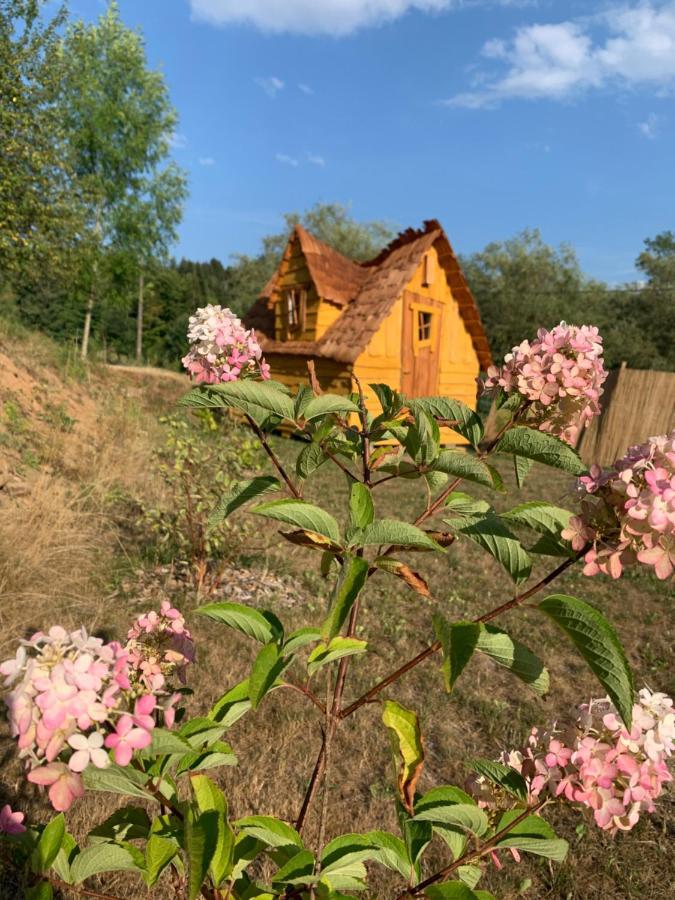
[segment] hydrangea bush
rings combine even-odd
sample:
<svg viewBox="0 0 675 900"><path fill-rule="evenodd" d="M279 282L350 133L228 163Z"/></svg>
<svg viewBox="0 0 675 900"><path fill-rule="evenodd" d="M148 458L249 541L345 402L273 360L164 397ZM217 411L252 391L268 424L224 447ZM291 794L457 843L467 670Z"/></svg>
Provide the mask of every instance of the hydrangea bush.
<svg viewBox="0 0 675 900"><path fill-rule="evenodd" d="M569 850L542 814L553 804L568 804L610 834L631 830L642 815L649 815L671 776L666 765L675 745L673 701L646 687L637 694L627 660L613 626L584 599L548 591L553 580L579 562L588 576L604 570L618 578L625 564L644 565L663 579L672 573L663 560L673 546L673 435L650 439L606 472L584 466L570 443L580 425L598 413L602 381L601 340L595 328L560 325L515 349L485 385L506 417L496 435L486 439L481 418L461 402L445 397L407 398L386 385L372 385L382 411L368 413L359 381L349 398L323 392L313 372L296 394L269 378L256 340L229 311L209 306L190 320L188 367L198 383L181 403L191 409L238 409L269 456L273 473L236 481L220 499L210 516L214 524L246 511L279 524L284 539L315 551L330 596L326 616L289 634L275 613L230 602L207 603L194 611L219 626L241 632L257 645L249 677L226 690L210 711L185 721L181 701L195 648L185 618L168 603L137 618L122 644L56 626L21 643L14 658L3 663L10 722L30 782L45 787L57 815L44 825L26 822L23 810L0 809L0 831L26 872L26 897L49 898L55 889L97 895L82 886L91 876L122 869L134 872L148 890L213 900L279 897L336 900L377 888L383 866L400 880L396 896L488 900L492 895L478 886L486 864L502 865L526 852L560 863ZM494 621L527 603L579 653L599 682L599 696L582 705L575 720L532 730L522 749L505 749L500 759L468 759L465 785L437 785L422 795L417 788L426 757L417 713L395 701L396 683L423 660L440 653L448 693L478 653L511 672L515 693L524 688L555 697L544 662ZM419 595L429 597L427 581L408 562L414 553L451 553L455 541L472 541L506 571L514 587L501 603L468 621L433 616L428 645L360 696L347 700L350 663L357 654L367 666L370 639L356 630L370 578L398 578ZM316 710L321 749L308 771L306 793L283 819L264 814L233 818L212 770L238 762L224 735L232 724L285 686L301 693ZM383 732L390 731L395 761L398 832L356 831L324 841L331 806L325 790L333 740L342 723L370 703L381 703ZM580 506L573 512L542 502L517 503L498 515L491 503L470 494L472 484L505 494L502 478L491 463L494 455L513 460L518 488L535 461L578 478ZM123 805L79 844L67 830L64 814L87 791L107 791L123 797ZM399 477L418 481L423 505L413 520L377 516L379 485ZM304 500L305 483L325 465L336 465L349 483L348 507L340 514ZM302 439L294 471L286 470L267 437L282 424ZM424 855L432 842L445 848L447 863L433 871ZM441 445L441 427L455 430L467 447L448 449ZM318 818L316 845L305 838L310 815ZM530 577L534 557L547 569L537 581Z"/></svg>

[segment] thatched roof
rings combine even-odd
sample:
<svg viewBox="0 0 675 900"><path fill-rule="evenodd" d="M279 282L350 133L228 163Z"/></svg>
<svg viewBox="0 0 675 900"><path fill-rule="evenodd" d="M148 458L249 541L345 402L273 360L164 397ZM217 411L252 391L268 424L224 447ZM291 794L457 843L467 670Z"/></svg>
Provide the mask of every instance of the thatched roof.
<svg viewBox="0 0 675 900"><path fill-rule="evenodd" d="M400 234L374 259L361 264L353 262L317 239L300 226L296 226L284 255L290 254L293 239L298 238L319 297L347 308L318 341L274 341L274 313L270 301L280 276L281 266L265 287L261 296L245 318L246 324L257 329L266 354L280 353L327 358L346 363L354 363L364 350L415 273L424 255L432 246L436 248L438 256L483 370L491 364L490 350L477 307L451 246L439 222L431 219L419 230L408 229Z"/></svg>

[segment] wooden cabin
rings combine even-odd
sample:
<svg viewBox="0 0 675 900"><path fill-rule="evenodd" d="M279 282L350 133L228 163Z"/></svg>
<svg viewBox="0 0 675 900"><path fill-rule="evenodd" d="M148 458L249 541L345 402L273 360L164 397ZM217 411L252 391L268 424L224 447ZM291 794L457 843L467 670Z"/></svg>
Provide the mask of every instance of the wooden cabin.
<svg viewBox="0 0 675 900"><path fill-rule="evenodd" d="M274 378L294 389L307 381L307 360L314 360L319 381L326 392L347 393L353 390L352 373L363 384L369 409L378 414L379 404L367 384L385 382L408 396L446 395L476 407L476 376L491 364L490 351L478 309L450 244L439 222L431 219L419 230L407 229L375 257L366 263L355 263L298 226L294 227L278 268L245 318L248 327L255 327Z"/></svg>

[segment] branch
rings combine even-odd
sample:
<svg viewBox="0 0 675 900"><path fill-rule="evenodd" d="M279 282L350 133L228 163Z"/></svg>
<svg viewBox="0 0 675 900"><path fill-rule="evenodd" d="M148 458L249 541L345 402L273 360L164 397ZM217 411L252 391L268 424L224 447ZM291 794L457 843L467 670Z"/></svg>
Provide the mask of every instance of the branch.
<svg viewBox="0 0 675 900"><path fill-rule="evenodd" d="M372 702L375 697L388 686L427 658L441 649L442 645L440 641L436 641L389 675L339 713L341 719L346 718L366 703ZM586 545L574 558L569 558L565 560L551 572L530 588L503 604L473 620L477 625L490 621L505 612L520 605L551 582L577 561L588 549L590 545Z"/></svg>
<svg viewBox="0 0 675 900"><path fill-rule="evenodd" d="M404 900L409 897L418 895L428 887L446 878L461 866L481 858L496 848L497 844L505 837L519 824L531 815L535 815L549 801L545 799L528 808L504 828L479 847L463 855L430 877L414 886L408 888L399 895L398 900Z"/></svg>
<svg viewBox="0 0 675 900"><path fill-rule="evenodd" d="M326 707L312 691L307 687L293 682L285 681L278 686L281 687L287 687L305 696L320 709L322 713L326 714Z"/></svg>
<svg viewBox="0 0 675 900"><path fill-rule="evenodd" d="M280 475L286 484L292 496L298 499L302 499L301 493L289 477L279 459L269 444L263 431L249 414L245 413L246 419L260 441L263 447Z"/></svg>
<svg viewBox="0 0 675 900"><path fill-rule="evenodd" d="M364 484L370 487L371 484L369 458L370 454L370 447L368 426L367 411L364 394L360 381L356 375L352 373L352 377L356 384L358 389L361 425L362 449L363 467L363 480Z"/></svg>

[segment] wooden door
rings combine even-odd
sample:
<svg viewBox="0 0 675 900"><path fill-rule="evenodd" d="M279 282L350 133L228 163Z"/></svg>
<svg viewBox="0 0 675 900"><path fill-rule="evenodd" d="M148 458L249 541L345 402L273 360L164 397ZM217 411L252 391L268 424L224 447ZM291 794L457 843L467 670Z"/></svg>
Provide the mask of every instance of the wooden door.
<svg viewBox="0 0 675 900"><path fill-rule="evenodd" d="M408 396L417 397L438 394L439 372L440 340L442 328L443 302L409 292L403 292L403 317L401 357L402 366L401 391Z"/></svg>

